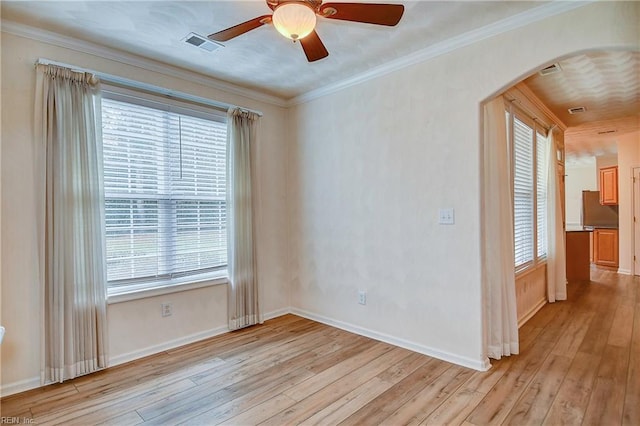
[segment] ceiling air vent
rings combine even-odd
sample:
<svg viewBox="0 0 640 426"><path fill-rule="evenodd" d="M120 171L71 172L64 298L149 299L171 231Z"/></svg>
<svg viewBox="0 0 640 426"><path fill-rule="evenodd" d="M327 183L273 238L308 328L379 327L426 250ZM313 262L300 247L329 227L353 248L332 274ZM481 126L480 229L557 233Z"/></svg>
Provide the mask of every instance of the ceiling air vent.
<svg viewBox="0 0 640 426"><path fill-rule="evenodd" d="M561 71L561 66L557 63L555 63L551 65L547 67L546 67L539 71L539 75L544 76L556 73Z"/></svg>
<svg viewBox="0 0 640 426"><path fill-rule="evenodd" d="M573 108L569 108L568 111L571 114L577 114L582 113L586 111L586 108L584 107L575 107Z"/></svg>
<svg viewBox="0 0 640 426"><path fill-rule="evenodd" d="M604 131L598 131L599 136L600 135L607 134L616 133L617 130L606 130Z"/></svg>
<svg viewBox="0 0 640 426"><path fill-rule="evenodd" d="M222 44L212 41L207 38L194 33L190 33L182 40L185 42L199 48L210 52L224 46Z"/></svg>

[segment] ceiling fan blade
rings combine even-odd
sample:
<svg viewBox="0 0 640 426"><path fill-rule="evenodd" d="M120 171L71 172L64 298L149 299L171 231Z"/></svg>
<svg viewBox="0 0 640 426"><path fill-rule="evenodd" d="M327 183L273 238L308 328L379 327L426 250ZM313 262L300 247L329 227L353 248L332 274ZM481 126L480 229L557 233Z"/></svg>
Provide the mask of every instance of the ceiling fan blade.
<svg viewBox="0 0 640 426"><path fill-rule="evenodd" d="M328 56L328 52L318 35L314 29L310 34L303 38L299 40L302 46L306 56L309 62L313 62Z"/></svg>
<svg viewBox="0 0 640 426"><path fill-rule="evenodd" d="M400 4L385 4L363 3L326 3L321 6L320 11L320 15L330 19L334 19L390 26L395 26L400 20L404 11L404 6Z"/></svg>
<svg viewBox="0 0 640 426"><path fill-rule="evenodd" d="M271 15L264 15L226 29L209 35L208 38L214 41L222 42L227 41L233 38L271 22Z"/></svg>

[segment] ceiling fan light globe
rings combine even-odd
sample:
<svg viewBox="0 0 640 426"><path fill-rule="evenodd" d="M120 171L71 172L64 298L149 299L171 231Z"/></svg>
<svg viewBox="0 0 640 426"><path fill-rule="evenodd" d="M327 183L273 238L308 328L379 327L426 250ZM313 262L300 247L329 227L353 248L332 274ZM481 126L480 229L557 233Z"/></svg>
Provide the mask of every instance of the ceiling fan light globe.
<svg viewBox="0 0 640 426"><path fill-rule="evenodd" d="M276 29L284 36L295 41L303 38L310 34L314 29L316 24L316 15L314 10L310 7L303 3L293 2L280 4L275 10L272 17L272 21Z"/></svg>

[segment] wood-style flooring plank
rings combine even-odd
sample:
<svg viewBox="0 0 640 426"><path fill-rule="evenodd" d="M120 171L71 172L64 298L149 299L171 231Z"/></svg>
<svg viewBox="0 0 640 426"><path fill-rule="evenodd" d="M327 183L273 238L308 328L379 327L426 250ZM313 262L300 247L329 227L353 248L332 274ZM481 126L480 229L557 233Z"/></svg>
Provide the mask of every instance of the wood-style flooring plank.
<svg viewBox="0 0 640 426"><path fill-rule="evenodd" d="M219 405L207 403L189 411L183 419L178 418L173 412L167 417L173 424L178 423L187 425L192 424L200 424L205 425L221 423L239 415L255 406L265 403L275 395L281 394L289 388L298 384L312 376L312 373L302 367L273 378L262 386L227 401ZM154 419L154 423L163 424L163 419Z"/></svg>
<svg viewBox="0 0 640 426"><path fill-rule="evenodd" d="M369 363L375 360L379 357L394 349L391 345L380 343L378 342L371 347L357 354L341 360L333 366L322 371L316 374L310 379L286 391L285 394L296 401L300 401L324 388L328 385L341 379L360 367ZM399 356L408 356L408 351L401 351ZM394 357L398 355L392 353Z"/></svg>
<svg viewBox="0 0 640 426"><path fill-rule="evenodd" d="M591 323L595 317L595 312L590 312L579 311L572 313L571 318L566 328L562 333L552 351L552 354L573 358L577 352L582 343Z"/></svg>
<svg viewBox="0 0 640 426"><path fill-rule="evenodd" d="M371 401L387 389L391 385L378 377L375 377L318 411L312 416L303 421L305 425L331 425L339 423L356 411Z"/></svg>
<svg viewBox="0 0 640 426"><path fill-rule="evenodd" d="M136 411L129 411L115 417L112 417L101 423L97 423L97 425L104 426L116 426L131 425L135 425L143 423L143 419L138 415Z"/></svg>
<svg viewBox="0 0 640 426"><path fill-rule="evenodd" d="M241 425L255 425L260 424L265 420L277 413L295 404L296 401L281 393L268 400L266 403L259 404L244 412L220 424L225 425L230 425L234 426Z"/></svg>
<svg viewBox="0 0 640 426"><path fill-rule="evenodd" d="M446 400L473 374L471 370L462 367L454 366L445 371L437 380L431 382L382 421L381 424L391 426L400 424L409 425L417 425L422 422Z"/></svg>
<svg viewBox="0 0 640 426"><path fill-rule="evenodd" d="M478 425L502 423L526 388L534 375L543 363L545 356L553 346L554 342L547 340L541 340L527 350L518 355L514 360L510 367L480 402L467 419L471 423Z"/></svg>
<svg viewBox="0 0 640 426"><path fill-rule="evenodd" d="M541 424L544 420L550 407L554 400L559 388L563 381L571 363L571 358L558 355L552 354L547 357L530 384L525 390L505 420L505 424Z"/></svg>
<svg viewBox="0 0 640 426"><path fill-rule="evenodd" d="M251 369L251 373L243 375L242 381L222 378L216 385L205 383L190 391L193 395L171 401L165 401L145 407L138 412L151 424L163 425L169 422L173 423L186 421L195 417L203 419L208 418L221 418L224 411L230 408L237 409L254 401L256 405L271 398L261 398L259 394L273 395L272 387L276 388L286 382L286 386L282 386L282 391L286 390L313 376L306 368L306 364L318 356L308 351L304 351L289 359L284 363L276 364L268 368L255 370ZM235 379L241 376L230 376ZM230 401L236 403L229 406Z"/></svg>
<svg viewBox="0 0 640 426"><path fill-rule="evenodd" d="M612 323L611 330L607 342L608 345L627 347L630 345L633 328L634 307L625 303L621 303L616 310Z"/></svg>
<svg viewBox="0 0 640 426"><path fill-rule="evenodd" d="M592 391L588 406L582 424L587 425L620 424L622 419L627 379L629 356L629 349L611 345L607 345L604 351Z"/></svg>
<svg viewBox="0 0 640 426"><path fill-rule="evenodd" d="M491 368L485 372L479 372L471 376L471 378L464 384L463 389L466 391L475 391L483 394L487 394L510 368L513 363L516 359L516 357L504 357L499 360L493 360Z"/></svg>
<svg viewBox="0 0 640 426"><path fill-rule="evenodd" d="M556 425L561 424L566 425L581 424L588 404L592 389L593 382L595 378L601 357L583 352L578 352L573 359L565 378L559 388L555 398L546 416L544 423L551 425Z"/></svg>
<svg viewBox="0 0 640 426"><path fill-rule="evenodd" d="M629 361L629 368L627 374L627 382L622 424L630 426L635 425L640 425L640 333L640 303L637 303L635 307L633 330L631 341ZM640 295L640 291L636 294Z"/></svg>
<svg viewBox="0 0 640 426"><path fill-rule="evenodd" d="M530 346L530 345L534 343L540 334L545 328L539 327L527 327L528 324L524 324L519 330L519 349L523 350Z"/></svg>
<svg viewBox="0 0 640 426"><path fill-rule="evenodd" d="M138 409L139 414L148 422L155 424L166 424L166 422L181 422L224 404L229 400L239 397L242 391L246 393L262 386L266 382L273 382L274 378L270 374L277 372L281 379L285 374L285 370L296 370L312 360L314 356L307 353L308 348L312 346L310 341L296 348L292 347L283 352L275 351L263 353L261 359L255 359L253 363L248 363L220 369L205 380L198 375L199 380L191 379L199 386L187 390L179 395L173 395L167 399L149 404ZM314 345L323 345L323 339L316 337L313 340Z"/></svg>
<svg viewBox="0 0 640 426"><path fill-rule="evenodd" d="M433 360L425 364L391 387L369 403L364 406L340 423L342 425L380 424L405 403L417 394L426 386L439 377L448 369L453 365L437 360Z"/></svg>
<svg viewBox="0 0 640 426"><path fill-rule="evenodd" d="M82 425L87 425L105 422L114 417L116 417L127 411L134 410L140 404L145 404L151 401L158 401L196 385L188 379L184 379L177 382L169 383L162 385L154 386L143 392L139 392L129 393L116 399L112 398L95 398L85 402L77 407L70 407L65 410L39 416L34 416L35 422L39 425L69 425L73 424Z"/></svg>
<svg viewBox="0 0 640 426"><path fill-rule="evenodd" d="M603 297L600 304L602 305L596 313L596 321L592 321L578 350L596 355L601 355L608 341L611 328L614 319L616 304L614 300Z"/></svg>
<svg viewBox="0 0 640 426"><path fill-rule="evenodd" d="M355 363L344 361L337 365L335 369L330 369L286 391L285 394L298 402L295 406L281 412L265 421L265 425L297 424L303 422L326 407L328 400L338 400L364 384L394 364L409 356L410 351L382 343L364 353L361 362Z"/></svg>
<svg viewBox="0 0 640 426"><path fill-rule="evenodd" d="M19 394L6 397L1 399L0 408L3 413L18 413L31 412L30 409L35 406L46 403L58 404L62 404L65 400L78 394L76 387L70 382L58 383L28 391Z"/></svg>
<svg viewBox="0 0 640 426"><path fill-rule="evenodd" d="M76 410L85 406L91 406L97 401L116 401L125 396L131 393L132 390L141 391L146 391L157 386L162 386L188 378L192 375L204 370L208 370L212 366L219 365L224 361L214 358L204 362L195 363L182 370L167 374L154 376L155 377L142 380L131 381L127 379L122 379L118 374L119 379L125 381L126 386L119 382L115 382L111 388L98 392L80 392L67 398L63 401L44 401L31 409L35 417L42 415L50 415L61 411Z"/></svg>
<svg viewBox="0 0 640 426"><path fill-rule="evenodd" d="M568 284L568 300L546 305L520 329L520 354L492 362L491 370L481 373L293 315L285 315L256 326L217 336L59 384L0 399L1 416L44 425L211 425L215 424L252 425L379 425L482 425L493 424L518 425L640 425L640 279L593 268L591 282Z"/></svg>
<svg viewBox="0 0 640 426"><path fill-rule="evenodd" d="M448 425L457 425L462 424L472 411L480 402L486 394L467 389L461 389L446 400L421 423L423 425L435 426Z"/></svg>

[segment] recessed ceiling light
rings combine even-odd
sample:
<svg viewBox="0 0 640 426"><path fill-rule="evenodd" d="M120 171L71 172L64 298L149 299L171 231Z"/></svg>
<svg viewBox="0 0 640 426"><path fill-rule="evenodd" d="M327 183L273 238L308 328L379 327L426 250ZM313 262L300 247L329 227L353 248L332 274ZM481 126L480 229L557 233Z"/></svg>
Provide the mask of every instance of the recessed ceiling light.
<svg viewBox="0 0 640 426"><path fill-rule="evenodd" d="M194 33L190 33L181 40L189 44L210 52L215 50L221 47L225 47L221 43L215 42L207 38Z"/></svg>
<svg viewBox="0 0 640 426"><path fill-rule="evenodd" d="M560 63L555 63L551 65L547 67L546 67L539 71L539 75L544 76L556 73L561 71L562 70L559 64Z"/></svg>
<svg viewBox="0 0 640 426"><path fill-rule="evenodd" d="M586 108L584 107L572 107L574 108L569 108L568 111L571 114L575 114L582 113L586 111Z"/></svg>

